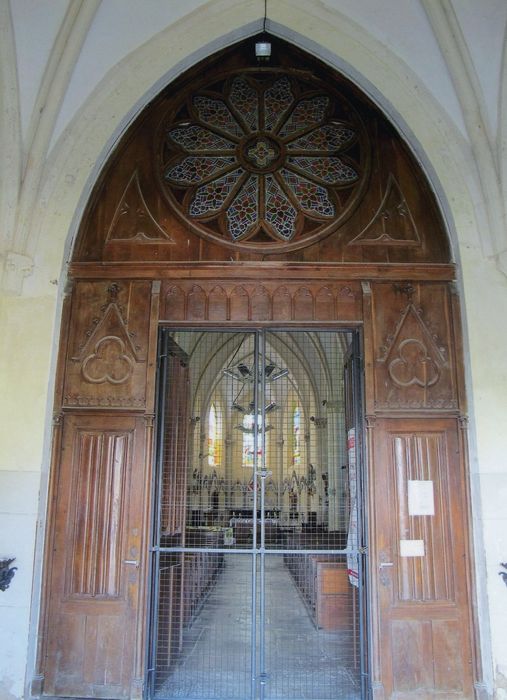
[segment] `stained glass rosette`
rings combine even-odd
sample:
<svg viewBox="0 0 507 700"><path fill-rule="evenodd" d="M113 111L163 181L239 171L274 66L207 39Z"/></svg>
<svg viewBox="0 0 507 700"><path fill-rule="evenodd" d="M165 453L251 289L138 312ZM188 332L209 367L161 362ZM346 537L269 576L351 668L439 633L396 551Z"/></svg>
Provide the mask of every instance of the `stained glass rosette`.
<svg viewBox="0 0 507 700"><path fill-rule="evenodd" d="M173 203L186 220L198 223L198 232L206 234L223 243L247 243L259 248L312 240L323 230L325 234L346 215L365 175L361 159L357 125L351 120L349 111L344 115L338 114L336 98L283 74L266 80L239 74L224 83L221 91L200 91L190 96L182 109L186 117L165 126L162 173L163 184Z"/></svg>

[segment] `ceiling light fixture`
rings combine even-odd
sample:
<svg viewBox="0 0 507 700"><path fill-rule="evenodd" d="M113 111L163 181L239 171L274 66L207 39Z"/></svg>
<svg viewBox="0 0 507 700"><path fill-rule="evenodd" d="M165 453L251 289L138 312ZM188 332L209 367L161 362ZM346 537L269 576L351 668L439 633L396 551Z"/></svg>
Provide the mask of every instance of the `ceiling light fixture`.
<svg viewBox="0 0 507 700"><path fill-rule="evenodd" d="M230 366L222 370L223 374L231 378L244 384L250 384L255 382L255 375L254 368L249 367L243 363L234 366ZM269 363L264 368L265 383L271 383L276 381L289 374L289 370L286 368L283 369L272 363ZM257 377L257 381L261 382L260 373Z"/></svg>
<svg viewBox="0 0 507 700"><path fill-rule="evenodd" d="M232 405L232 409L236 410L246 415L250 415L254 413L255 407L254 401L249 403L248 407L245 407L239 404L235 401ZM264 407L264 413L266 414L278 408L278 404L274 401L272 401ZM259 407L258 412L259 413L263 412Z"/></svg>

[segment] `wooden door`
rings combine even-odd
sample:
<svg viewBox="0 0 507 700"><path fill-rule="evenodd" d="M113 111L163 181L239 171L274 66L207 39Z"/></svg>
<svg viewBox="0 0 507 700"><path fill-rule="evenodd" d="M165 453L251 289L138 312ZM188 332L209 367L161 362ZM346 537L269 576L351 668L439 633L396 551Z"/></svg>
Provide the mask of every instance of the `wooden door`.
<svg viewBox="0 0 507 700"><path fill-rule="evenodd" d="M380 642L373 651L381 681L374 684L375 698L473 698L472 654L468 600L466 500L458 420L451 418L377 419L373 432L374 477L372 487L375 530L373 549L371 555L373 584L377 598Z"/></svg>
<svg viewBox="0 0 507 700"><path fill-rule="evenodd" d="M163 395L163 443L161 456L163 463L162 474L163 478L162 487L161 534L165 537L175 537L179 540L184 536L186 510L187 468L187 460L190 396L188 365L188 359L183 351L172 338L165 338L168 347L162 352L166 359L164 371L168 395Z"/></svg>
<svg viewBox="0 0 507 700"><path fill-rule="evenodd" d="M140 417L97 414L65 416L64 420L61 463L58 482L53 560L50 578L49 620L44 692L50 695L120 698L130 696L135 646L139 580L140 541L142 530L142 496L144 488L143 430L144 422Z"/></svg>
<svg viewBox="0 0 507 700"><path fill-rule="evenodd" d="M187 484L187 461L190 397L188 356L167 333L163 336L161 376L163 388L159 402L160 418L159 435L162 439L159 451L161 477L160 516L156 536L159 547L184 546L186 514ZM159 653L158 659L161 675L166 674L181 648L185 616L186 556L182 553L166 553L158 554L157 564L158 590L164 592L153 603L156 607L157 649L162 649L164 653Z"/></svg>

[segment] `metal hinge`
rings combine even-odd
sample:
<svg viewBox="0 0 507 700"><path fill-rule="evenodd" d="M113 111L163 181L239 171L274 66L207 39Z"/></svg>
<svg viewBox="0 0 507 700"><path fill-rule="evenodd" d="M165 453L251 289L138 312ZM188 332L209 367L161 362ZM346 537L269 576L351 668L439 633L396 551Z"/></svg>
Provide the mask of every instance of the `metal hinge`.
<svg viewBox="0 0 507 700"><path fill-rule="evenodd" d="M259 684L262 686L266 685L267 681L269 680L270 676L269 674L264 672L259 674L258 677Z"/></svg>

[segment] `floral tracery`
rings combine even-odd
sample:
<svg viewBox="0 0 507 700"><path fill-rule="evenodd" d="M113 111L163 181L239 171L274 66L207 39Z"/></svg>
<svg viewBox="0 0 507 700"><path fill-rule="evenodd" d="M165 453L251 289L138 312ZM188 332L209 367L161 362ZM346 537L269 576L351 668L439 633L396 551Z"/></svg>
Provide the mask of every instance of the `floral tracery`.
<svg viewBox="0 0 507 700"><path fill-rule="evenodd" d="M311 238L342 219L364 178L364 165L359 147L359 129L351 111L323 89L279 72L269 77L238 74L211 90L197 91L185 99L176 111L177 118L164 125L161 174L164 189L183 217L198 223L198 233L206 233L223 243L249 242L266 246Z"/></svg>

